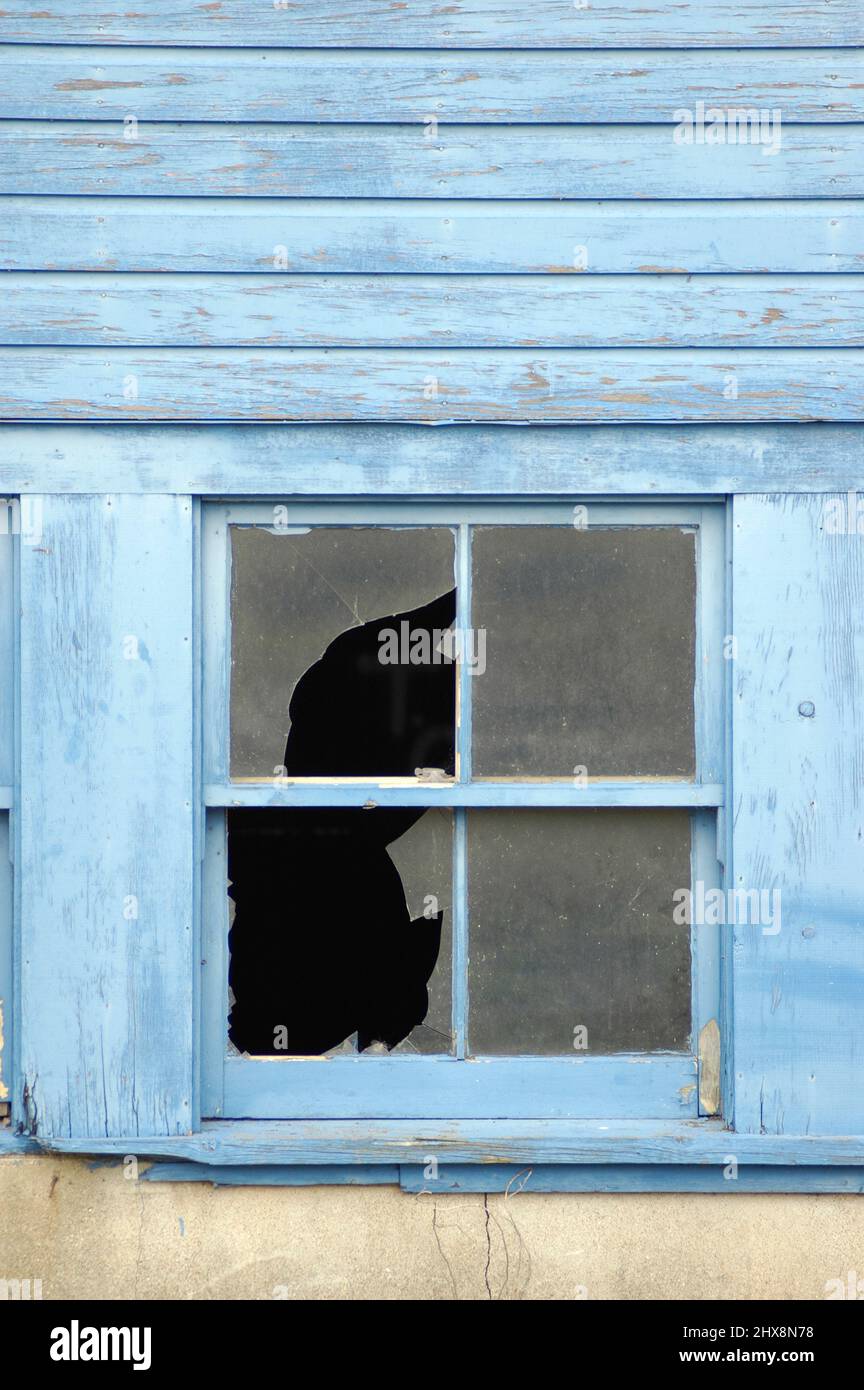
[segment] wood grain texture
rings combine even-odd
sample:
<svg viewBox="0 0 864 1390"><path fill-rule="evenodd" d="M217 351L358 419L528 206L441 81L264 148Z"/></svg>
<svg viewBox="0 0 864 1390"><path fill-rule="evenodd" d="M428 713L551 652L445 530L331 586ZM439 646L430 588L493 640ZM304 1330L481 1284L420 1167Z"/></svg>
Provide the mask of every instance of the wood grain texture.
<svg viewBox="0 0 864 1390"><path fill-rule="evenodd" d="M733 541L733 631L739 647L733 675L733 881L735 888L779 890L782 909L781 930L773 934L751 920L727 930L734 939L735 1127L742 1132L847 1134L864 1132L864 1093L860 1084L864 1047L864 895L860 868L864 835L864 745L861 738L864 677L864 503L858 498L774 495L735 498ZM852 515L851 531L836 532Z"/></svg>
<svg viewBox="0 0 864 1390"><path fill-rule="evenodd" d="M528 352L457 349L447 353L414 350L284 349L54 349L0 348L0 418L27 420L90 420L383 421L659 422L864 421L864 354L856 349L693 351L630 350Z"/></svg>
<svg viewBox="0 0 864 1390"><path fill-rule="evenodd" d="M602 1192L747 1192L860 1194L864 1189L864 1170L845 1167L739 1167L734 1183L726 1175L728 1165L667 1167L659 1164L630 1164L620 1167L597 1164L445 1164L433 1182L419 1165L260 1165L253 1167L162 1160L140 1170L142 1182L208 1182L215 1186L273 1186L370 1185L399 1184L405 1193L445 1196L451 1192L503 1192L513 1197L521 1193Z"/></svg>
<svg viewBox="0 0 864 1390"><path fill-rule="evenodd" d="M514 1112L527 1119L592 1117L600 1107L607 1118L697 1116L695 1058L682 1055L644 1055L579 1059L561 1057L465 1060L425 1057L384 1057L321 1061L283 1062L228 1058L225 1065L224 1114L256 1119L336 1117L346 1119L375 1115L377 1119L496 1118Z"/></svg>
<svg viewBox="0 0 864 1390"><path fill-rule="evenodd" d="M42 544L22 548L21 567L21 997L20 1057L26 1095L23 1118L27 1131L43 1136L178 1135L192 1128L193 840L192 697L192 518L188 497L44 496Z"/></svg>
<svg viewBox="0 0 864 1390"><path fill-rule="evenodd" d="M864 120L864 50L820 50L669 52L633 49L613 52L363 51L215 50L180 48L108 49L35 46L0 47L3 87L0 97L0 118L122 121L131 114L140 121L406 122L421 125L431 117L450 123L524 123L673 122L675 110L705 105L781 108L783 123Z"/></svg>
<svg viewBox="0 0 864 1390"><path fill-rule="evenodd" d="M864 42L862 18L855 0L776 0L768 7L763 0L664 0L637 9L627 0L593 0L584 8L576 8L571 0L534 0L529 8L520 0L437 0L431 5L413 6L386 0L345 0L335 14L317 0L262 5L258 0L218 0L194 7L179 0L155 0L134 10L102 0L76 0L73 14L59 2L35 4L33 0L6 0L0 20L0 41L17 42L230 46L442 48L625 48L634 45L647 48L854 45Z"/></svg>
<svg viewBox="0 0 864 1390"><path fill-rule="evenodd" d="M0 787L9 788L15 780L15 686L17 663L15 650L16 644L15 621L15 530L20 531L21 508L13 498L16 490L8 489L8 495L0 487ZM0 792L0 809L3 809L2 792Z"/></svg>
<svg viewBox="0 0 864 1390"><path fill-rule="evenodd" d="M8 813L0 812L0 1103L6 1104L10 1102L14 1090L13 1073L13 1028L15 1021L13 975L13 884Z"/></svg>
<svg viewBox="0 0 864 1390"><path fill-rule="evenodd" d="M732 1134L722 1123L710 1120L510 1120L392 1121L203 1121L200 1133L186 1137L142 1140L132 1146L121 1138L80 1140L58 1137L45 1141L53 1152L136 1153L140 1156L186 1159L218 1165L292 1163L361 1165L370 1162L425 1166L431 1154L441 1163L526 1163L724 1165L732 1154L742 1164L750 1162L778 1166L864 1167L864 1140L861 1136Z"/></svg>
<svg viewBox="0 0 864 1390"><path fill-rule="evenodd" d="M686 274L844 272L864 271L864 204L861 200L676 202L458 202L251 199L85 198L0 196L0 268L7 270L256 272L369 273L534 273L589 276L596 273L682 273Z"/></svg>
<svg viewBox="0 0 864 1390"><path fill-rule="evenodd" d="M595 778L582 786L574 786L571 779L538 783L500 782L475 783L469 786L417 783L393 787L372 781L353 783L347 786L307 782L280 784L273 782L207 783L204 788L204 803L209 807L240 807L345 806L361 808L372 798L378 806L515 807L716 807L723 804L723 787L719 784L681 781L610 779Z"/></svg>
<svg viewBox="0 0 864 1390"><path fill-rule="evenodd" d="M719 1194L751 1193L817 1193L858 1194L864 1192L864 1170L835 1167L757 1166L739 1167L731 1181L729 1163L673 1168L664 1165L630 1164L625 1167L586 1164L582 1165L557 1164L507 1165L446 1164L438 1169L438 1178L432 1182L418 1165L404 1165L399 1169L401 1190L409 1193L444 1194L451 1192L505 1192L512 1198L522 1193L603 1192L707 1192ZM155 1164L143 1174L146 1181L169 1181L169 1176L158 1175L161 1164ZM232 1169L230 1182L250 1181L250 1169ZM206 1180L208 1171L205 1165L193 1165L197 1180ZM168 1172L183 1180L181 1164L170 1164ZM215 1178L211 1169L210 1181L225 1182L221 1168ZM333 1168L334 1181L342 1181L343 1169ZM286 1185L293 1185L290 1177L285 1178ZM185 1180L196 1180L190 1173ZM293 1170L274 1170L289 1174Z"/></svg>
<svg viewBox="0 0 864 1390"><path fill-rule="evenodd" d="M4 153L0 182L1 194L176 196L579 199L668 197L671 188L677 198L827 198L864 196L864 127L855 124L790 126L773 154L760 144L676 145L672 129L654 126L441 126L433 140L422 127L367 125L245 125L154 123L138 125L135 139L126 138L119 123L6 122L0 132Z"/></svg>
<svg viewBox="0 0 864 1390"><path fill-rule="evenodd" d="M826 491L864 486L864 463L860 425L615 425L535 426L529 431L504 425L453 426L437 431L414 425L135 425L28 425L0 424L0 489L6 492L38 493L48 479L54 491L93 493L107 487L124 493L173 492L209 495L384 498L489 495L629 495L762 493L769 487L789 492Z"/></svg>
<svg viewBox="0 0 864 1390"><path fill-rule="evenodd" d="M244 346L451 347L601 347L612 346L715 347L864 346L864 276L600 277L471 276L183 275L7 273L0 302L0 345Z"/></svg>

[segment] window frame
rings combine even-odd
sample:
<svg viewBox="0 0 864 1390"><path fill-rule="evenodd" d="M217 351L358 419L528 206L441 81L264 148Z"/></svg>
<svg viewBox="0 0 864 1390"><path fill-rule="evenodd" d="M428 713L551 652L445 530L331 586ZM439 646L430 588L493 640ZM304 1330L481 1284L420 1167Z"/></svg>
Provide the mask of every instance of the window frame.
<svg viewBox="0 0 864 1390"><path fill-rule="evenodd" d="M722 879L726 761L726 673L722 655L727 610L725 501L711 498L608 499L576 494L553 498L335 500L327 497L207 500L201 513L203 828L201 1031L201 1114L206 1119L370 1120L492 1118L697 1119L720 1108L699 1087L700 1036L709 1021L722 1022L720 928L691 927L693 1044L690 1053L623 1053L604 1056L478 1058L421 1056L245 1059L227 1056L227 897L225 891L225 812L236 807L308 805L419 804L454 807L454 969L454 1024L463 1042L467 971L467 928L465 908L465 818L469 806L686 807L691 815L691 880L719 887ZM524 783L470 779L470 675L460 669L460 752L456 783L428 784L409 779L322 784L314 779L231 781L228 768L231 641L229 525L273 526L274 507L285 508L288 526L437 525L457 527L458 626L470 627L470 559L468 530L471 525L573 524L573 508L587 506L590 526L682 526L695 529L697 578L694 688L696 765L694 779L590 778L586 787L574 787L571 779ZM327 1066L327 1103L322 1105L322 1066Z"/></svg>
<svg viewBox="0 0 864 1390"><path fill-rule="evenodd" d="M14 996L14 949L13 814L15 799L16 662L17 562L20 528L15 516L20 519L20 503L17 498L2 497L0 503L7 521L0 529L0 1128L5 1114L9 1114L13 1095L14 1053L13 1021L17 1013Z"/></svg>

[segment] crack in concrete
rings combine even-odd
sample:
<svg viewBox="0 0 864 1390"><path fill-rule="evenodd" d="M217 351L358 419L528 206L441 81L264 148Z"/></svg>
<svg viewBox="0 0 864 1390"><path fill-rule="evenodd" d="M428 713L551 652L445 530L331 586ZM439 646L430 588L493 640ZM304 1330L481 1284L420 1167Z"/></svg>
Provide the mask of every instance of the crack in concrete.
<svg viewBox="0 0 864 1390"><path fill-rule="evenodd" d="M484 1192L483 1195L485 1222L486 1258L484 1273L484 1279L487 1295L491 1302L493 1298L489 1276L491 1261L490 1212L488 1198L489 1194Z"/></svg>
<svg viewBox="0 0 864 1390"><path fill-rule="evenodd" d="M439 1253L447 1269L450 1280L453 1290L454 1298L458 1299L458 1291L452 1267L444 1252L437 1227L437 1202L433 1197L433 1219L432 1223L433 1233Z"/></svg>

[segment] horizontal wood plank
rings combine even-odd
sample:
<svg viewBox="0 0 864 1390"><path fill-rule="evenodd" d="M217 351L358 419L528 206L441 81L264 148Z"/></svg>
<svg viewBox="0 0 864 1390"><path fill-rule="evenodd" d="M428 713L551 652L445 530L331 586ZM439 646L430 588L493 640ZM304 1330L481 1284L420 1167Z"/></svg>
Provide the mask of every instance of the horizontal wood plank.
<svg viewBox="0 0 864 1390"><path fill-rule="evenodd" d="M0 172L0 194L195 196L562 199L755 198L864 197L864 125L773 127L765 131L766 143L676 144L673 128L647 125L547 126L440 126L433 139L423 127L367 125L306 125L138 124L133 138L115 123L7 122L0 129L4 156Z"/></svg>
<svg viewBox="0 0 864 1390"><path fill-rule="evenodd" d="M590 277L357 276L297 275L252 276L10 273L4 276L0 312L0 344L178 346L514 347L697 346L864 346L864 276Z"/></svg>
<svg viewBox="0 0 864 1390"><path fill-rule="evenodd" d="M536 426L529 431L504 425L453 426L441 431L414 425L137 425L26 425L0 424L0 490L5 494L41 492L47 477L54 491L93 493L109 487L121 493L174 492L210 495L318 497L324 491L336 497L510 495L549 496L761 493L773 489L788 492L864 489L864 427L840 424L634 426L630 425Z"/></svg>
<svg viewBox="0 0 864 1390"><path fill-rule="evenodd" d="M835 1167L763 1166L752 1164L738 1167L734 1183L729 1180L727 1163L712 1166L672 1167L630 1164L624 1168L587 1164L534 1165L446 1164L439 1167L435 1181L428 1179L420 1165L404 1165L399 1169L401 1190L411 1193L502 1192L512 1196L522 1193L603 1192L708 1192L728 1195L731 1187L740 1192L861 1194L864 1190L864 1169ZM216 1173L202 1164L185 1165L193 1171L184 1175L184 1164L155 1164L141 1174L144 1181L195 1181L208 1180L222 1184L226 1181L226 1170L220 1168ZM267 1185L280 1181L275 1175L280 1172L285 1186L314 1182L314 1169L305 1165L298 1169L265 1169ZM227 1181L241 1185L255 1181L255 1170L239 1167L229 1169ZM350 1182L350 1169L333 1167L331 1182ZM381 1173L388 1174L391 1170L383 1164ZM295 1184L294 1171L303 1175ZM158 1171L164 1166L169 1170L164 1176Z"/></svg>
<svg viewBox="0 0 864 1390"><path fill-rule="evenodd" d="M172 1156L220 1165L292 1162L323 1164L362 1164L370 1162L426 1165L431 1153L442 1163L669 1163L679 1165L728 1165L731 1141L738 1163L864 1167L864 1136L731 1134L723 1123L701 1120L560 1120L448 1120L358 1121L219 1121L202 1123L201 1133L167 1139L140 1139L133 1147L138 1156ZM129 1140L108 1138L68 1139L56 1136L44 1146L55 1152L129 1153Z"/></svg>
<svg viewBox="0 0 864 1390"><path fill-rule="evenodd" d="M375 1185L400 1185L400 1168L395 1165L333 1165L317 1168L311 1165L294 1165L245 1167L241 1165L220 1168L217 1175L209 1165L183 1161L179 1162L157 1162L139 1168L139 1179L145 1182L194 1182L209 1181L215 1185L300 1187L330 1185L370 1186ZM855 1174L846 1170L827 1170L829 1179L822 1177L826 1169L813 1170L820 1191L858 1191L859 1187L851 1187ZM812 1174L808 1174L807 1190L814 1190ZM860 1182L860 1190L864 1190L864 1178Z"/></svg>
<svg viewBox="0 0 864 1390"><path fill-rule="evenodd" d="M0 117L18 119L179 121L378 122L524 123L674 122L676 110L718 106L780 108L783 123L864 120L864 50L797 50L682 52L639 51L555 52L301 51L250 49L225 53L203 49L96 49L35 45L0 47L3 86L0 95Z"/></svg>
<svg viewBox="0 0 864 1390"><path fill-rule="evenodd" d="M513 1195L523 1192L710 1192L728 1195L732 1185L725 1175L728 1166L669 1166L632 1163L620 1168L597 1164L447 1164L438 1167L436 1180L429 1179L420 1165L268 1165L246 1166L241 1164L213 1166L199 1162L162 1160L140 1168L139 1175L143 1182L207 1182L220 1186L243 1186L400 1185L404 1192L442 1195L451 1192L501 1192ZM739 1167L734 1186L736 1192L810 1193L858 1194L864 1191L864 1169L838 1166L757 1166Z"/></svg>
<svg viewBox="0 0 864 1390"><path fill-rule="evenodd" d="M572 779L537 783L477 782L470 785L424 783L398 786L376 783L342 784L305 782L207 784L203 793L207 807L257 807L342 806L362 808L373 802L378 806L450 807L716 807L723 804L724 794L722 785L658 779L639 781L594 779L583 786L574 785Z"/></svg>
<svg viewBox="0 0 864 1390"><path fill-rule="evenodd" d="M152 0L135 8L102 0L76 0L73 11L57 2L34 4L32 0L5 0L0 22L0 41L131 45L171 43L208 46L359 47L618 48L636 45L653 48L851 45L862 43L862 16L856 0L774 0L770 7L762 0L657 0L649 7L634 8L631 0L593 0L582 8L567 0L482 0L414 6L382 0L344 0L334 12L317 0L247 0L191 5L180 0Z"/></svg>
<svg viewBox="0 0 864 1390"><path fill-rule="evenodd" d="M7 270L171 271L345 273L543 273L574 276L610 273L838 273L864 271L864 202L833 200L773 202L571 202L427 202L254 199L80 198L0 196L0 268Z"/></svg>
<svg viewBox="0 0 864 1390"><path fill-rule="evenodd" d="M46 349L0 348L0 418L27 420L91 420L332 421L520 421L525 423L864 420L864 354L857 349L684 351L630 350L524 352L458 349L446 354L419 350L279 349Z"/></svg>
<svg viewBox="0 0 864 1390"><path fill-rule="evenodd" d="M253 1119L356 1118L426 1119L470 1116L492 1120L514 1112L525 1118L586 1118L601 1113L611 1118L638 1117L675 1118L696 1113L696 1058L687 1055L658 1053L584 1058L564 1057L455 1060L449 1057L390 1056L323 1059L267 1059L231 1057L225 1063L224 1116Z"/></svg>

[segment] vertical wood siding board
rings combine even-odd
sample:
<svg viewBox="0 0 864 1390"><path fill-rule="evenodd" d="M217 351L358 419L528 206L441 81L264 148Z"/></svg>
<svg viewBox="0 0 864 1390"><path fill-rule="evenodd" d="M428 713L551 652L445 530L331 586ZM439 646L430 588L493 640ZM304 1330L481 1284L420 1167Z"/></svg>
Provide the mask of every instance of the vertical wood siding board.
<svg viewBox="0 0 864 1390"><path fill-rule="evenodd" d="M0 196L0 268L8 270L177 271L347 273L535 273L586 277L606 273L680 272L686 274L856 272L864 271L864 204L861 200L657 201L636 205L627 201L513 202L465 200L325 200L241 198L30 197Z"/></svg>
<svg viewBox="0 0 864 1390"><path fill-rule="evenodd" d="M8 812L0 812L0 1104L15 1104L13 1033L16 1017L13 999L13 893L10 833L10 818Z"/></svg>
<svg viewBox="0 0 864 1390"><path fill-rule="evenodd" d="M594 277L421 275L310 275L114 274L6 272L0 302L0 343L7 345L191 346L558 347L652 346L833 347L864 346L864 275L708 276L659 275Z"/></svg>
<svg viewBox="0 0 864 1390"><path fill-rule="evenodd" d="M15 560L14 513L8 504L12 499L0 494L0 657L0 1103L17 1106L14 1030L18 1013L14 977L14 913L13 868L14 848L10 810L14 807L16 702L15 691L17 673L16 646Z"/></svg>
<svg viewBox="0 0 864 1390"><path fill-rule="evenodd" d="M735 1116L736 1127L749 1133L860 1133L864 1128L861 1075L864 1022L864 933L860 863L864 826L861 789L864 782L861 699L864 652L864 535L832 533L827 509L833 497L772 495L735 498L734 510L734 629L739 653L735 668L733 799L733 874L736 888L778 888L782 895L782 928L776 935L750 923L734 928Z"/></svg>
<svg viewBox="0 0 864 1390"><path fill-rule="evenodd" d="M31 0L6 0L0 22L0 41L53 44L226 46L342 49L347 48L629 48L854 46L862 43L862 22L856 0L836 0L829 6L814 6L811 0L774 0L769 12L762 0L684 0L636 10L627 0L603 0L575 13L571 0L534 0L529 9L521 0L478 0L434 9L369 5L368 0L354 0L339 7L338 23L317 0L293 0L288 9L260 5L260 0L232 0L231 6L192 7L174 0L155 0L133 12L127 5L109 7L104 0L78 0L72 15L60 8L35 10Z"/></svg>
<svg viewBox="0 0 864 1390"><path fill-rule="evenodd" d="M15 543L13 532L15 524L15 499L0 488L0 786L10 788L14 781L15 641L14 582L14 565Z"/></svg>
<svg viewBox="0 0 864 1390"><path fill-rule="evenodd" d="M176 349L0 348L0 417L10 420L165 420L424 421L627 422L864 420L864 354L858 350L632 350L541 350L537 352L456 349L448 353L418 350ZM437 383L434 396L427 389L431 378Z"/></svg>
<svg viewBox="0 0 864 1390"><path fill-rule="evenodd" d="M192 502L184 497L65 496L44 496L42 546L22 547L21 790L22 1069L30 1094L30 1123L45 1136L177 1135L191 1128L192 1058L193 767L192 762ZM137 639L139 659L124 660L124 638ZM136 920L130 894L138 899Z"/></svg>
<svg viewBox="0 0 864 1390"><path fill-rule="evenodd" d="M442 123L524 123L674 122L676 110L696 105L781 108L783 122L864 120L864 50L704 51L663 52L654 50L592 51L346 51L236 50L229 56L217 50L178 48L101 49L11 45L0 50L4 82L0 102L0 118L123 121L131 114L139 121L403 122L422 125L432 115Z"/></svg>
<svg viewBox="0 0 864 1390"><path fill-rule="evenodd" d="M48 477L55 491L90 493L105 487L124 493L170 492L237 496L274 495L357 497L468 495L624 495L764 493L767 489L798 492L864 487L864 429L852 424L537 425L529 432L506 425L457 425L434 431L420 425L357 424L317 425L267 424L247 425L125 424L40 425L0 424L0 493L39 493Z"/></svg>
<svg viewBox="0 0 864 1390"><path fill-rule="evenodd" d="M423 127L367 125L247 125L143 123L133 141L112 123L6 122L3 127L4 162L0 174L0 194L232 196L480 198L667 198L671 186L679 198L864 197L864 128L854 124L775 127L776 149L750 143L706 145L675 143L672 129L646 125L440 127L435 140L428 140Z"/></svg>

